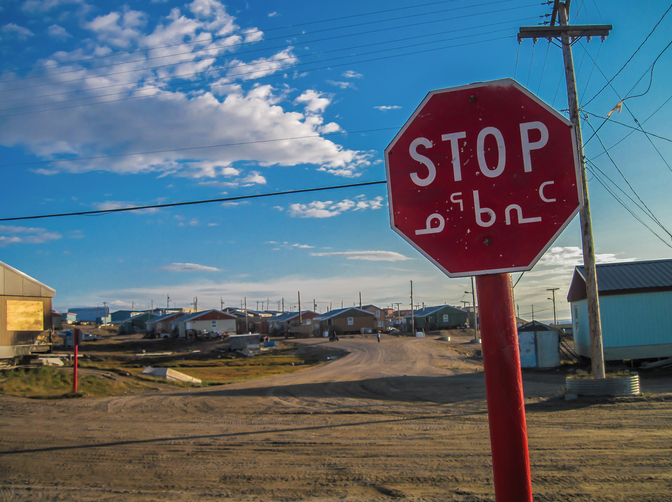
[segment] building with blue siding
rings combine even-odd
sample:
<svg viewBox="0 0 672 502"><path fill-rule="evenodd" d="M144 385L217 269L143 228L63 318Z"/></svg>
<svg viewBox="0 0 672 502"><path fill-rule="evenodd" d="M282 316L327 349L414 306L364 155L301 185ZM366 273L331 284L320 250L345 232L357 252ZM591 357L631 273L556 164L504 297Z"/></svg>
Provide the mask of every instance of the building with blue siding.
<svg viewBox="0 0 672 502"><path fill-rule="evenodd" d="M597 265L597 278L602 326L603 343L605 360L660 358L672 357L672 260L655 260L651 261L604 264ZM575 350L581 356L590 357L590 343L587 300L585 281L585 271L583 266L576 266L567 298L571 308Z"/></svg>

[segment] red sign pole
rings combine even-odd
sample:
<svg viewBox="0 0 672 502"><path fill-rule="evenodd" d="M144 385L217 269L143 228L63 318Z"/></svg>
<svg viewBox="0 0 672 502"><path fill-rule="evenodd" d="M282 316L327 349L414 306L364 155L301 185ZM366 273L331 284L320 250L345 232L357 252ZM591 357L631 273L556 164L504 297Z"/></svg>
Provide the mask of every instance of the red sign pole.
<svg viewBox="0 0 672 502"><path fill-rule="evenodd" d="M76 394L78 391L78 347L80 339L80 335L81 331L77 328L75 328L73 336L74 346L74 362L73 369L74 367L73 382L73 394Z"/></svg>
<svg viewBox="0 0 672 502"><path fill-rule="evenodd" d="M533 498L532 492L522 380L516 321L510 274L490 274L476 276L482 349L486 386L493 466L495 493L497 502L532 502Z"/></svg>

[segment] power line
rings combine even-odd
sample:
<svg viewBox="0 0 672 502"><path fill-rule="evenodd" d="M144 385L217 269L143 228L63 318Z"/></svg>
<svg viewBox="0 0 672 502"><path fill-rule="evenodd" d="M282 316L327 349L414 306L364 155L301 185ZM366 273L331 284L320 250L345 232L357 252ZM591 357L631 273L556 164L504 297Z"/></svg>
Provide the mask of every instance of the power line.
<svg viewBox="0 0 672 502"><path fill-rule="evenodd" d="M301 43L313 43L349 37L372 34L380 32L455 20L498 13L504 11L518 10L530 7L535 4L464 15L441 19L434 19L427 21L383 28L358 33L341 35L314 40L309 40ZM480 7L493 4L503 3L504 0L480 4L475 6L461 7L427 13L413 14L401 17L382 19L350 25L328 28L308 33L301 33L266 39L265 42L282 39L301 37L311 34L344 29L392 21L405 20L412 17L418 17L475 7ZM217 50L211 46L198 50L134 60L98 66L90 69L98 69L135 63L145 62L151 60ZM186 61L179 61L153 67L128 70L105 74L111 76L154 69L182 64ZM23 77L22 81L39 78L65 75L71 73L81 72L81 68L52 74ZM0 93L35 88L51 84L44 83L31 86L0 90ZM98 78L98 75L81 79L61 80L59 84L75 82ZM227 46L228 49L259 42L243 42ZM262 48L242 53L258 52L262 50L272 50L276 48ZM210 59L220 57L219 55L204 55L203 59ZM202 41L188 43L202 43Z"/></svg>
<svg viewBox="0 0 672 502"><path fill-rule="evenodd" d="M375 181L344 185L301 189L252 195L228 197L222 198L190 201L129 207L101 210L84 211L65 213L56 213L40 215L5 218L0 218L0 222L28 220L75 216L84 216L101 215L115 213L174 207L236 201L252 199L313 192L351 188L361 187L388 183L384 180L379 181Z"/></svg>
<svg viewBox="0 0 672 502"><path fill-rule="evenodd" d="M659 235L650 227L621 199L615 193L601 178L593 168L599 170L602 175L609 179L593 162L587 159L587 163L589 164L589 170L595 177L595 178L616 201L641 224L647 229L664 244L672 249L672 245L665 241L665 239ZM622 191L616 184L615 186ZM626 193L625 195L630 198Z"/></svg>
<svg viewBox="0 0 672 502"><path fill-rule="evenodd" d="M264 33L278 30L298 27L375 15L386 14L392 12L413 9L448 3L453 3L460 0L443 0L424 4L393 8L383 10L312 21L277 27L257 29ZM154 50L199 44L205 42L201 40L195 40L190 42L182 42L173 44L159 45L132 51L125 51L106 55L83 58L76 60L69 60L67 64L80 63L147 52ZM455 9L448 9L428 13L414 14L396 18L378 20L370 22L313 31L307 33L318 33L325 31L355 27L368 24L408 18L467 8L470 7L462 7ZM15 70L17 72L45 68L54 68L62 65L44 64ZM211 42L225 38L231 37L231 33L213 37L207 41ZM469 6L478 7L506 2L508 0L500 0L492 2ZM265 40L265 41L307 34L301 33L296 35L286 35ZM23 78L0 80L1 83L16 81ZM235 44L230 47L241 46L251 42L245 42L240 44ZM131 63L126 61L116 64L126 64ZM147 60L139 59L131 62L137 62ZM56 74L61 75L71 71ZM97 66L101 68L106 66Z"/></svg>
<svg viewBox="0 0 672 502"><path fill-rule="evenodd" d="M595 135L607 154L607 156L628 187L640 202L645 209L649 216L659 227L672 237L672 233L670 233L655 215L652 211L639 195L632 185L628 180L611 155L607 151L606 147L599 136L596 131ZM592 125L588 122L587 123L592 129Z"/></svg>
<svg viewBox="0 0 672 502"><path fill-rule="evenodd" d="M512 38L516 35L512 35L480 40L473 42L449 45L435 48L413 51L405 53L366 59L335 64L304 70L305 72L344 66L351 65L356 65L369 62L378 62L384 60L442 50L453 48L479 44ZM156 96L156 94L134 96L91 103L68 106L43 110L31 111L5 115L0 115L0 118L56 111L81 107L116 103L122 101L127 101L139 99L143 99ZM210 87L220 87L229 83L222 83L220 84L214 84ZM268 78L272 77L276 78L280 75L275 74L263 78ZM383 52L387 50L369 52L368 54ZM461 38L467 38L481 35L469 35ZM335 59L340 59L353 56L343 56Z"/></svg>
<svg viewBox="0 0 672 502"><path fill-rule="evenodd" d="M121 91L109 94L99 94L61 101L57 104L68 103L88 99L98 99L106 97L119 95L120 92L128 93L129 82L113 84L48 94L31 96L31 100L61 96L71 94L103 90L118 87L127 87ZM165 87L147 85L171 80L184 79L203 74L211 73L218 70L226 70L227 66L209 66L208 69L143 80L143 90L165 90ZM439 35L443 35L445 31L433 33L347 47L337 48L305 55L301 57L321 56L325 54L369 47L407 41ZM450 37L418 44L396 47L379 51L362 53L325 59L321 62L332 61L346 57L355 57L380 52L396 50L445 41L484 35L480 33L458 37ZM453 30L452 33L521 22L530 18L512 21L500 22ZM117 75L150 70L182 64L185 62L178 62L155 67L135 69L103 75L107 78ZM245 72L230 74L226 77L233 79L249 76L264 70L252 70ZM0 111L13 111L52 104L48 102L18 107L5 108ZM65 83L83 82L90 79L101 79L100 75L58 82L59 85ZM218 75L197 81L192 80L189 85L193 87L201 83L216 80ZM274 62L292 61L298 57L293 55L282 58L276 58ZM0 101L0 103L10 103L20 101L25 101L25 98L14 98ZM292 66L293 68L314 63L304 62ZM29 89L50 85L49 82L38 86L27 87ZM175 83L168 85L168 88L185 84ZM508 31L508 28L497 31ZM490 30L488 33L497 33ZM213 56L205 59L213 59Z"/></svg>
<svg viewBox="0 0 672 502"><path fill-rule="evenodd" d="M52 159L48 160L19 163L5 164L0 164L0 168L9 167L16 167L36 165L43 165L57 163L86 161L143 155L189 151L249 145L288 141L304 139L313 139L338 135L359 134L392 130L398 131L401 128L397 126L355 131L344 131L329 133L279 138L220 144L157 150L103 155L65 159Z"/></svg>
<svg viewBox="0 0 672 502"><path fill-rule="evenodd" d="M591 103L596 97L604 91L632 60L639 51L653 34L661 23L665 17L672 8L672 4L671 4L650 32L634 52L616 73L593 97L583 104L584 107Z"/></svg>
<svg viewBox="0 0 672 502"><path fill-rule="evenodd" d="M649 132L644 130L640 127L632 126L625 123L590 112L584 110L584 114L590 115L596 118L604 120L608 120L612 123L625 127L634 131L640 132L646 135L654 137L668 142L672 142L672 139ZM615 145L606 149L607 150L611 150ZM640 123L637 121L638 125ZM672 99L672 96L669 98Z"/></svg>

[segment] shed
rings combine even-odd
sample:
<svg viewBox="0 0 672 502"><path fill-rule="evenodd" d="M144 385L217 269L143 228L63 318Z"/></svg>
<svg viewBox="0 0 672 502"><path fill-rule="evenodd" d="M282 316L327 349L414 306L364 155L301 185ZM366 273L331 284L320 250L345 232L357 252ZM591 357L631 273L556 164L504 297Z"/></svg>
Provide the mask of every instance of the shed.
<svg viewBox="0 0 672 502"><path fill-rule="evenodd" d="M414 312L415 329L437 330L442 329L452 329L464 325L467 321L468 313L462 309L446 305L427 307ZM410 323L411 314L407 314L406 318Z"/></svg>
<svg viewBox="0 0 672 502"><path fill-rule="evenodd" d="M0 261L0 358L4 359L27 356L33 353L46 352L50 351L50 332L53 328L52 321L52 299L55 295L55 290L47 286L18 270Z"/></svg>
<svg viewBox="0 0 672 502"><path fill-rule="evenodd" d="M259 349L261 341L261 335L257 333L253 333L251 334L233 335L229 336L229 350L234 351L234 350L255 349Z"/></svg>
<svg viewBox="0 0 672 502"><path fill-rule="evenodd" d="M640 359L672 357L672 259L601 264L596 265L600 309L601 313L604 359L609 360ZM582 356L590 358L590 340L584 266L576 266L567 298L571 308L575 352Z"/></svg>
<svg viewBox="0 0 672 502"><path fill-rule="evenodd" d="M217 310L213 309L187 315L178 319L173 321L173 325L178 327L179 337L186 338L190 333L197 333L204 330L208 332L235 333L236 329L236 316Z"/></svg>
<svg viewBox="0 0 672 502"><path fill-rule="evenodd" d="M518 327L518 335L520 355L521 367L526 368L552 368L560 366L560 355L559 350L560 334L558 330L536 321L533 321Z"/></svg>
<svg viewBox="0 0 672 502"><path fill-rule="evenodd" d="M376 319L374 314L365 310L354 307L346 308L332 310L313 319L314 331L318 333L322 333L333 330L338 333L348 334L372 332L376 329Z"/></svg>

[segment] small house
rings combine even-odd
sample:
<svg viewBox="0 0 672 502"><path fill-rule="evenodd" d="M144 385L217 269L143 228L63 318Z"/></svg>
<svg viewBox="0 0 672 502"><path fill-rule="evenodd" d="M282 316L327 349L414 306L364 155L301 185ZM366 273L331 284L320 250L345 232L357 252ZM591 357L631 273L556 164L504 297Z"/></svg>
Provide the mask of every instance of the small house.
<svg viewBox="0 0 672 502"><path fill-rule="evenodd" d="M109 307L106 306L89 307L69 308L67 312L77 314L77 322L88 323L94 323L103 324L105 320L109 321Z"/></svg>
<svg viewBox="0 0 672 502"><path fill-rule="evenodd" d="M158 316L150 312L145 312L129 318L123 321L119 325L119 334L128 333L145 332L147 329L147 322L153 320Z"/></svg>
<svg viewBox="0 0 672 502"><path fill-rule="evenodd" d="M10 359L28 356L33 353L46 352L50 350L52 323L52 300L55 295L54 290L20 271L10 266L0 262L0 359Z"/></svg>
<svg viewBox="0 0 672 502"><path fill-rule="evenodd" d="M376 330L375 314L365 310L354 307L333 310L315 317L313 321L314 332L322 334L326 332L334 331L339 334L370 333Z"/></svg>
<svg viewBox="0 0 672 502"><path fill-rule="evenodd" d="M215 309L193 313L172 321L173 325L177 326L180 338L186 338L201 332L236 333L236 316Z"/></svg>
<svg viewBox="0 0 672 502"><path fill-rule="evenodd" d="M376 329L383 330L386 326L386 310L370 304L371 305L366 305L361 308L374 314L375 318Z"/></svg>
<svg viewBox="0 0 672 502"><path fill-rule="evenodd" d="M672 337L670 333L672 324L672 259L602 264L596 266L600 312L601 316L604 359L609 360L660 358L672 357ZM577 266L574 272L567 299L570 304L573 328L574 349L580 356L591 357L585 272L584 266Z"/></svg>
<svg viewBox="0 0 672 502"><path fill-rule="evenodd" d="M147 321L146 324L146 331L152 335L160 335L164 333L172 333L172 325L179 319L189 314L181 312L174 312L172 313L166 314Z"/></svg>
<svg viewBox="0 0 672 502"><path fill-rule="evenodd" d="M466 324L468 313L462 309L446 305L428 307L415 311L413 314L416 330L430 330L453 329ZM405 317L410 324L411 314L409 314Z"/></svg>
<svg viewBox="0 0 672 502"><path fill-rule="evenodd" d="M309 334L313 332L313 319L320 314L308 310L300 312L286 312L272 317L268 322L268 326L269 334L275 335L304 333Z"/></svg>

